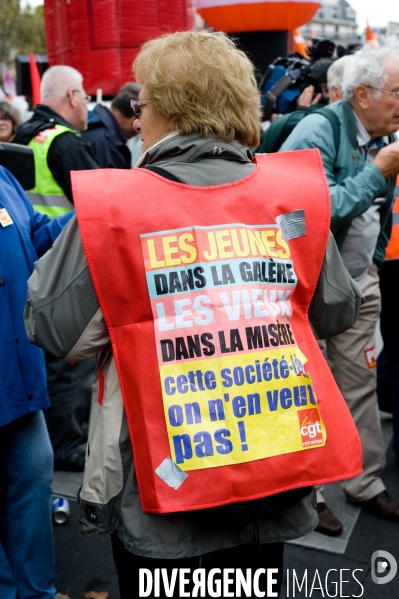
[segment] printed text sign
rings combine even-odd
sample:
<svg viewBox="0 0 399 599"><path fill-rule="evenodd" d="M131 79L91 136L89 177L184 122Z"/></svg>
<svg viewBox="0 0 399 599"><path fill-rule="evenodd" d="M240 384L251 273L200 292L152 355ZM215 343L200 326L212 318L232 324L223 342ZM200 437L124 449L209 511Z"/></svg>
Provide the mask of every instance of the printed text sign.
<svg viewBox="0 0 399 599"><path fill-rule="evenodd" d="M310 374L305 369L306 358L298 347L291 323L292 309L291 299L297 280L290 250L277 225L248 226L238 224L209 227L196 227L141 235L149 294L151 301L166 423L172 459L185 471L251 461L325 445L326 433L318 408Z"/></svg>

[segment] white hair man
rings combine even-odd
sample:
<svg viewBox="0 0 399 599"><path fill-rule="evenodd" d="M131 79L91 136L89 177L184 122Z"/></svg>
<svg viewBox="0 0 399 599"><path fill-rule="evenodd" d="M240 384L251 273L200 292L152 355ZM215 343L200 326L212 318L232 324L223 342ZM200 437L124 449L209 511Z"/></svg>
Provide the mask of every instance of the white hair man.
<svg viewBox="0 0 399 599"><path fill-rule="evenodd" d="M360 433L363 455L363 473L343 483L342 487L348 501L360 503L380 516L395 521L399 521L399 502L390 497L380 477L385 462L380 422L377 416L375 339L375 328L380 309L379 269L382 265L389 235L396 176L399 172L399 143L394 135L399 127L399 46L392 44L379 47L365 47L358 51L344 67L342 86L343 99L330 105L328 109L334 112L340 123L340 145L336 149L331 124L321 115L310 115L297 126L282 146L281 151L315 148L320 149L330 189L332 209L331 216L331 227L343 260L351 275L359 283L366 301L360 311L359 317L354 327L342 334L325 341L325 354L336 381L345 399ZM318 495L319 526L316 530L326 534L335 535L341 533L342 525L327 507L321 490ZM331 86L338 85L331 80Z"/></svg>
<svg viewBox="0 0 399 599"><path fill-rule="evenodd" d="M69 173L74 170L86 170L100 168L89 146L80 133L86 128L88 114L87 103L90 98L84 91L82 74L70 66L53 66L44 73L41 85L42 103L35 107L32 118L19 127L14 142L30 146L34 151L36 183L35 188L29 191L28 195L35 208L51 217L73 210L73 200ZM46 353L48 379L47 384L52 406L47 412L46 418L55 456L55 467L59 469L83 471L86 435L82 428L90 400L91 383L94 371L94 362L85 360L73 365L65 363Z"/></svg>
<svg viewBox="0 0 399 599"><path fill-rule="evenodd" d="M63 65L52 67L45 72L41 84L41 93L42 103L35 108L32 118L20 127L14 141L24 145L30 145L34 151L36 172L36 187L28 193L35 208L51 217L72 209L73 205L70 177L70 170L87 170L99 167L89 146L80 134L86 128L88 114L87 103L90 99L83 87L83 77L76 69Z"/></svg>
<svg viewBox="0 0 399 599"><path fill-rule="evenodd" d="M330 104L342 99L343 95L342 89L344 73L344 70L349 68L349 66L353 60L353 55L347 55L338 59L332 63L327 72L327 81L329 101Z"/></svg>

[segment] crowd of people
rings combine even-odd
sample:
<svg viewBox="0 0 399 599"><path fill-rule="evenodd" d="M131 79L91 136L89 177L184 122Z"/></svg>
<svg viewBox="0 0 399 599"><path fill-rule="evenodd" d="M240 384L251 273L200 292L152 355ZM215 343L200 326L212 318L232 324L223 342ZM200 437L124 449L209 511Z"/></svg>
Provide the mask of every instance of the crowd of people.
<svg viewBox="0 0 399 599"><path fill-rule="evenodd" d="M376 328L380 317L385 361L379 363L379 387L383 379L392 405L395 451L399 466L399 353L394 285L399 259L399 228L396 181L399 174L399 50L396 44L366 45L355 54L333 61L326 72L329 107L306 111L275 154L259 155L279 118L262 132L259 92L252 62L226 35L204 31L168 34L144 44L133 65L134 83L126 84L107 107L98 103L90 113L81 73L68 66L53 66L43 74L40 103L25 123L9 104L0 102L0 141L29 146L33 152L36 182L26 193L11 174L0 166L0 304L2 308L0 406L0 473L4 518L0 549L0 596L5 599L55 599L51 509L53 468L85 472L78 499L81 532L110 534L122 599L139 587L139 568L226 568L277 569L274 592L281 589L284 542L316 530L323 535L340 535L343 525L325 503L323 483L341 479L345 498L391 521L399 522L399 501L389 495L381 478L385 460L377 398ZM289 367L280 355L280 377L288 380L285 390L265 375L261 386L272 414L278 409L279 423L270 433L260 421L254 434L261 448L263 435L275 445L255 458L236 457L227 427L217 451L226 461L204 461L205 466L184 467L189 451L188 433L172 443L168 429L182 425L169 415L180 413L178 402L167 409L168 389L163 373L176 373L176 387L181 395L189 392L186 371L201 350L193 346L196 336L204 346L202 360L212 401L226 391L211 376L216 359L223 368L231 357L249 373L247 357L262 355L262 362L286 342L306 359ZM224 281L242 301L247 325L256 313L268 327L255 354L241 352L239 327L228 348L213 339L222 305L216 298L218 270L207 276L206 256L219 251ZM250 289L238 282L233 257L257 258L262 275L252 277ZM232 504L250 514L244 521L234 509L226 525L214 526L212 510ZM292 426L291 407L301 423L301 444L281 442ZM212 456L203 431L195 451L198 460ZM309 87L299 98L299 110L320 100ZM197 335L188 338L190 355L178 336L191 326ZM174 339L182 357L164 354ZM242 242L226 241L238 226ZM223 303L231 321L237 306ZM268 588L266 574L257 581L262 592ZM273 407L272 394L279 393L281 405ZM170 289L157 287L168 275ZM206 230L212 247L205 251ZM302 438L309 434L318 439L313 443ZM269 241L274 226L276 243ZM216 512L217 523L225 513Z"/></svg>

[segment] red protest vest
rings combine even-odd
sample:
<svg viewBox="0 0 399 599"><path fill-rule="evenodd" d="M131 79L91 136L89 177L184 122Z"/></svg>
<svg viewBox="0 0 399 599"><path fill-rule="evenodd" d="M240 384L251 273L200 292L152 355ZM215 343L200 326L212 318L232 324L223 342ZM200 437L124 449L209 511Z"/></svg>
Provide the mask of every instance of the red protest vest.
<svg viewBox="0 0 399 599"><path fill-rule="evenodd" d="M399 260L399 175L397 181L395 192L395 201L392 214L392 226L390 239L386 251L385 260L389 261L392 260Z"/></svg>
<svg viewBox="0 0 399 599"><path fill-rule="evenodd" d="M143 511L157 513L200 509L269 495L299 487L345 479L361 472L361 448L355 425L314 338L306 315L317 283L327 243L330 220L330 196L318 151L307 151L257 156L255 171L238 182L210 187L195 187L170 181L144 169L76 172L72 174L73 192L82 240L96 292L109 330L131 438Z"/></svg>

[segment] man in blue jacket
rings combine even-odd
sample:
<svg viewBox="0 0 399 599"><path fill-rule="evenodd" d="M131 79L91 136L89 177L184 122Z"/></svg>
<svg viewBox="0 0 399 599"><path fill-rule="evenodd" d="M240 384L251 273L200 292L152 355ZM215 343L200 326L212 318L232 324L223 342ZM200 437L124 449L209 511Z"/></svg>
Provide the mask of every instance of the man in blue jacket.
<svg viewBox="0 0 399 599"><path fill-rule="evenodd" d="M323 162L331 195L331 227L344 263L350 274L360 286L365 299L355 326L340 335L326 340L323 349L335 379L345 399L360 433L363 455L363 473L342 484L347 501L359 503L381 517L399 522L399 502L390 497L380 476L385 464L384 450L380 422L377 411L375 337L375 330L380 310L379 270L382 265L391 227L391 218L396 177L399 172L399 144L393 134L399 129L399 46L388 45L376 48L366 46L355 54L353 59L345 69L342 88L344 99L328 107L337 117L340 127L340 145L336 149L331 123L323 115L312 114L303 119L283 144L281 151L319 148ZM342 526L325 504L321 488L318 495L319 526L315 529L325 534L334 535L341 533Z"/></svg>
<svg viewBox="0 0 399 599"><path fill-rule="evenodd" d="M101 168L131 168L131 154L127 144L128 140L139 134L133 129L133 123L135 119L131 105L131 100L137 100L141 86L135 83L127 83L113 99L110 108L100 104L96 105L93 110L89 112L87 129L83 133L85 140L89 142L92 149Z"/></svg>
<svg viewBox="0 0 399 599"><path fill-rule="evenodd" d="M0 424L0 476L5 486L4 532L0 546L0 599L23 599L34 596L43 599L55 599L53 535L51 517L53 454L42 410L50 405L46 389L46 375L43 351L29 343L24 329L23 311L26 300L26 283L32 272L34 262L47 251L70 218L74 215L74 211L51 220L45 215L35 211L20 185L6 169L0 166Z"/></svg>

